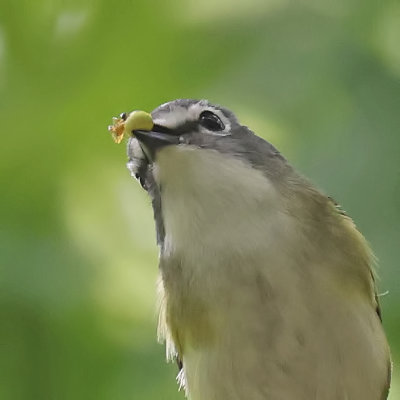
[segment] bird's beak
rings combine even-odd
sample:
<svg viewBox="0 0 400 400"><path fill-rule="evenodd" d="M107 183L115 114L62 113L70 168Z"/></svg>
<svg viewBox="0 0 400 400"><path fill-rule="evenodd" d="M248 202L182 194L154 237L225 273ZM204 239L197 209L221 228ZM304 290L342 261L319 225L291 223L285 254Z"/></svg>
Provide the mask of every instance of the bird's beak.
<svg viewBox="0 0 400 400"><path fill-rule="evenodd" d="M142 148L149 160L153 161L155 158L157 150L169 145L175 145L179 144L179 136L154 130L150 131L137 130L132 132L139 142Z"/></svg>
<svg viewBox="0 0 400 400"><path fill-rule="evenodd" d="M154 161L157 150L168 145L179 143L179 136L175 135L169 130L153 123L152 116L148 113L141 111L133 111L127 118L125 124L125 130L133 135L139 142L149 161Z"/></svg>
<svg viewBox="0 0 400 400"><path fill-rule="evenodd" d="M108 128L112 135L115 142L120 144L125 134L131 134L136 137L149 160L153 162L157 150L168 145L175 144L179 144L179 135L174 134L174 132L164 127L154 124L151 114L139 110L135 110L128 115L125 113L121 114L119 118L113 118L113 124Z"/></svg>

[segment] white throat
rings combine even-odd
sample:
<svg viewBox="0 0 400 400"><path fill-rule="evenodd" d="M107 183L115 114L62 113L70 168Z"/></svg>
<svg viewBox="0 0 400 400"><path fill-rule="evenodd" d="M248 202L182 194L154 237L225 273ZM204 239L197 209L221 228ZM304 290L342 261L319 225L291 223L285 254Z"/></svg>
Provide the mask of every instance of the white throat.
<svg viewBox="0 0 400 400"><path fill-rule="evenodd" d="M238 247L265 245L268 239L265 235L266 231L266 223L272 225L284 216L280 211L279 195L273 185L265 175L238 158L220 153L216 150L200 149L189 146L169 146L159 152L154 170L155 179L161 187L162 210L166 234L165 241L165 249L182 252L202 250L206 247L210 252L214 248L219 252Z"/></svg>

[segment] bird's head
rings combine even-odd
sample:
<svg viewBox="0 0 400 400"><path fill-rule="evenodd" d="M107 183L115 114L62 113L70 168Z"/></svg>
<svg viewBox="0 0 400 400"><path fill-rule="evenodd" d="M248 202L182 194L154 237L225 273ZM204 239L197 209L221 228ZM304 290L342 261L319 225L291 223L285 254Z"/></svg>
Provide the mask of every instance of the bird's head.
<svg viewBox="0 0 400 400"><path fill-rule="evenodd" d="M213 105L204 100L179 99L163 104L149 114L142 113L125 115L126 123L125 129L133 134L128 143L128 168L152 197L156 220L161 220L157 231L162 231L169 220L180 225L195 221L188 230L207 222L224 219L231 226L250 218L250 211L254 210L254 217L259 219L259 207L276 211L277 206L283 206L280 187L290 180L293 170L282 155L269 143L241 124L232 112L222 107ZM181 217L169 217L169 213L175 214L180 213ZM248 214L240 216L240 209Z"/></svg>
<svg viewBox="0 0 400 400"><path fill-rule="evenodd" d="M230 160L239 160L250 168L262 170L268 178L273 180L288 169L286 161L272 145L254 134L251 130L241 124L233 113L225 108L211 104L205 100L179 99L163 104L147 115L147 120L143 120L143 114L139 114L138 121L133 120L127 122L132 135L128 144L129 168L134 176L140 179L142 184L146 187L146 173L148 168L157 165L161 170L164 163L178 163L177 154L190 154L193 162L204 162L205 164L191 165L196 169L207 171L214 176L220 174L224 164ZM202 156L213 154L219 166L206 165L211 162ZM146 129L141 128L146 125Z"/></svg>

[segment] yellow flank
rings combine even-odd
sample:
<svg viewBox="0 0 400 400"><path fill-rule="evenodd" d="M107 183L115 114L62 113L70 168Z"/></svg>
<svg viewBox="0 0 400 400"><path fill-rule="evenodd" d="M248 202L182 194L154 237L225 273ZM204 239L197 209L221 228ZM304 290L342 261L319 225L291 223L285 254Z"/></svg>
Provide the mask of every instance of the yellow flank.
<svg viewBox="0 0 400 400"><path fill-rule="evenodd" d="M150 114L143 111L137 110L131 112L125 120L122 118L113 118L113 124L108 127L108 129L111 133L114 141L117 144L121 142L125 134L128 134L136 130L141 130L150 131L153 127L153 122L152 118Z"/></svg>

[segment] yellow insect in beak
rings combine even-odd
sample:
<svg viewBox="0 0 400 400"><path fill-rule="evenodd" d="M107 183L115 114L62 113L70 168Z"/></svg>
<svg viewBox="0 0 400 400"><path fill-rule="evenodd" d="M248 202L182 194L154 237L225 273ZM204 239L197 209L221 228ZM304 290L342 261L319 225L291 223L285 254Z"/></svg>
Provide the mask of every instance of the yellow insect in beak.
<svg viewBox="0 0 400 400"><path fill-rule="evenodd" d="M111 134L113 139L115 143L119 144L122 140L125 134L129 134L136 130L140 130L149 131L153 128L153 122L152 117L149 113L138 110L132 112L127 116L126 113L122 113L119 117L113 117L113 124L107 127Z"/></svg>

